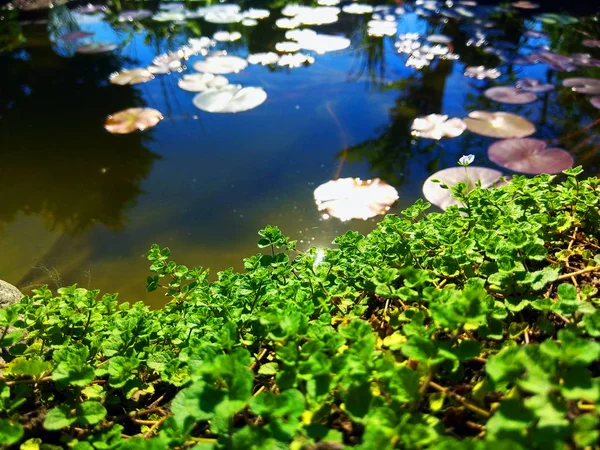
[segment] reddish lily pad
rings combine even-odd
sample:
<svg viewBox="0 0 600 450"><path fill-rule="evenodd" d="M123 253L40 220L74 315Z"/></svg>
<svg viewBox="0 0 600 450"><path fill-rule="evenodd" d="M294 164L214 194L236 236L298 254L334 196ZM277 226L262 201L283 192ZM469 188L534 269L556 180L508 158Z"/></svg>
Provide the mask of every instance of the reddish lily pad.
<svg viewBox="0 0 600 450"><path fill-rule="evenodd" d="M60 36L60 39L64 41L73 41L85 38L94 35L94 33L90 32L80 31L76 31L74 32L68 33Z"/></svg>
<svg viewBox="0 0 600 450"><path fill-rule="evenodd" d="M600 40L585 40L581 42L583 43L582 44L587 47L595 47L600 48Z"/></svg>
<svg viewBox="0 0 600 450"><path fill-rule="evenodd" d="M496 142L489 147L488 152L489 159L502 167L509 169L513 171L528 174L535 174L548 173L550 174L559 173L573 166L574 160L572 156L564 149L556 148L547 148L546 143L542 140L530 138L523 138L519 139L507 139Z"/></svg>
<svg viewBox="0 0 600 450"><path fill-rule="evenodd" d="M536 79L530 78L524 78L516 81L516 88L521 90L530 92L541 93L548 92L554 89L554 85L547 83L543 83Z"/></svg>
<svg viewBox="0 0 600 450"><path fill-rule="evenodd" d="M571 88L574 91L579 93L596 95L600 94L600 79L590 78L584 78L579 77L575 78L570 78L563 80L563 86Z"/></svg>
<svg viewBox="0 0 600 450"><path fill-rule="evenodd" d="M487 89L483 94L488 98L501 103L510 104L525 104L533 102L537 100L537 96L533 92L529 92L511 87L501 86Z"/></svg>
<svg viewBox="0 0 600 450"><path fill-rule="evenodd" d="M535 126L528 120L518 115L510 113L499 112L472 111L464 121L471 132L490 137L497 138L520 138L528 136L535 132Z"/></svg>
<svg viewBox="0 0 600 450"><path fill-rule="evenodd" d="M450 187L454 186L460 182L464 182L472 188L480 181L483 188L489 188L503 184L502 173L497 170L475 166L466 167L454 167L441 170L432 175L424 182L422 190L425 198L431 203L444 210L451 206L460 204L451 194L450 190L442 188L439 182L443 183Z"/></svg>
<svg viewBox="0 0 600 450"><path fill-rule="evenodd" d="M114 50L118 47L116 44L96 42L95 43L85 44L80 46L75 50L79 53L84 54L96 54L109 52Z"/></svg>
<svg viewBox="0 0 600 450"><path fill-rule="evenodd" d="M600 96L590 97L590 102L595 108L600 109Z"/></svg>
<svg viewBox="0 0 600 450"><path fill-rule="evenodd" d="M114 134L126 134L131 133L137 130L141 131L154 126L160 122L163 118L162 114L157 110L150 108L130 108L108 116L104 125L106 130Z"/></svg>

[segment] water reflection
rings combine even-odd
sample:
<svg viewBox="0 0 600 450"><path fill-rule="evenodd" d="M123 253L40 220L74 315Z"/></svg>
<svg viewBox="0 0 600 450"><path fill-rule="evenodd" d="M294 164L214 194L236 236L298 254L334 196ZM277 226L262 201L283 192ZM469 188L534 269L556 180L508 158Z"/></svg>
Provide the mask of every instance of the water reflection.
<svg viewBox="0 0 600 450"><path fill-rule="evenodd" d="M461 59L436 59L420 70L405 66L409 55L396 53L395 37L375 38L366 35L370 17L340 13L338 23L312 27L319 33L339 35L353 41L349 49L315 56L315 64L295 68L255 65L226 76L231 84L264 88L268 99L252 110L237 114L212 114L201 111L192 103L196 93L183 90L177 84L203 56L183 60L181 68L134 87L109 85L109 75L124 68L148 67L157 56L181 48L190 38L211 37L216 32L241 32L241 39L219 44L211 50L237 56L275 51L276 44L285 40L286 30L275 27L285 1L241 1L241 9L270 7L271 15L250 28L239 24L213 24L196 18L182 22L161 22L148 19L121 22L123 12L140 7L136 2L107 2L107 15L81 15L66 7L52 9L47 26L11 24L1 47L10 49L26 38L26 46L0 54L1 73L0 132L4 155L0 174L0 276L26 289L44 282L67 284L75 282L125 294L126 299L160 304L162 297L144 297L143 281L148 270L144 255L152 242L170 246L178 262L221 269L240 265L242 257L255 252L256 230L271 222L304 245L328 246L335 235L350 229L368 233L378 219L342 223L336 219L323 220L314 202L313 191L327 181L340 178L382 179L398 191L399 201L389 212L397 212L420 196L422 183L434 172L454 166L461 155L474 153L477 165L497 168L487 157L487 149L494 140L470 132L438 142L411 136L411 125L416 117L437 114L465 118L472 110L505 111L523 115L537 126L536 138L559 141L551 145L565 148L592 173L598 168L598 138L593 123L598 111L582 96L563 88L539 95L539 101L523 106L499 105L481 95L489 86L511 85L525 76L558 85L573 74L551 72L545 64L525 65L514 60L540 50L541 45L563 53L582 53L581 39L600 37L598 21L584 19L575 27L543 25L533 19L535 13L501 13L484 6L475 10L490 16L481 22L431 14L427 17L416 15L410 2L398 20L398 33L441 34L450 37L449 51ZM151 130L117 137L103 129L106 115L132 107L150 107L162 112L164 119ZM466 66L497 67L503 75L496 80L476 80L463 76ZM79 44L105 41L119 45L115 51L92 56L74 53ZM582 68L576 73L599 77L597 68ZM73 33L94 33L89 37L63 39ZM161 4L144 4L155 13ZM586 49L598 58L598 49ZM489 42L480 41L485 32Z"/></svg>

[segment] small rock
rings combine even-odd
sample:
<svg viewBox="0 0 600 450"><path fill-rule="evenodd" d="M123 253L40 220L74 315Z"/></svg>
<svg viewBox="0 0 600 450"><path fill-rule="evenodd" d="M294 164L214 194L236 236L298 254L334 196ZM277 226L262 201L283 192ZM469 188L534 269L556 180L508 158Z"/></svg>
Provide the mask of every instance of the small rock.
<svg viewBox="0 0 600 450"><path fill-rule="evenodd" d="M0 279L0 308L5 308L12 305L18 302L24 296L19 289L12 285Z"/></svg>

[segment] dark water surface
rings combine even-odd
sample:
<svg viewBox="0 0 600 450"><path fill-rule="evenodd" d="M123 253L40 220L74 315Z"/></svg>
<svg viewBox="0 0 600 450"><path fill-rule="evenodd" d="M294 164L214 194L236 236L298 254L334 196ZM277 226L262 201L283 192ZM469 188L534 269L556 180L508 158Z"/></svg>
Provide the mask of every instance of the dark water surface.
<svg viewBox="0 0 600 450"><path fill-rule="evenodd" d="M412 3L403 4L406 13L398 17L398 33L443 34L451 37L456 60L437 59L421 70L406 67L407 55L397 53L394 44L398 37L372 38L365 33L371 14L360 16L341 13L337 23L307 27L323 33L343 35L353 41L349 49L315 56L315 64L294 69L252 66L236 74L224 75L233 83L264 87L269 99L256 109L236 114L212 114L200 111L191 102L196 94L179 89L177 82L202 56L191 57L184 72L158 75L152 81L134 86L118 86L108 83L110 74L123 68L147 67L155 56L182 47L190 37L211 36L217 30L240 31L243 39L211 48L244 57L251 53L273 51L275 43L285 40L285 31L275 27L283 2L242 3L242 8L259 7L271 9L271 16L253 27L211 24L200 18L179 23L144 20L123 24L115 20L120 11L143 7L157 12L158 3L110 3L106 15L85 15L74 12L75 5L52 8L48 14L17 15L6 10L1 13L0 96L0 277L26 290L44 283L87 286L121 293L123 300L142 300L158 306L163 300L159 294L145 294L146 252L152 243L170 247L175 260L182 264L210 266L214 272L233 266L240 269L242 258L256 252L257 231L267 224L278 225L286 235L299 240L299 247L329 246L334 236L350 229L368 233L378 220L340 222L337 218L323 219L313 200L313 190L339 173L341 177L380 178L398 189L400 199L390 212L398 212L421 196L422 182L435 171L454 166L461 155L474 153L477 165L497 168L485 155L493 139L466 132L457 138L438 141L413 138L410 128L415 117L438 112L459 118L474 110L515 112L531 120L537 127L536 139L551 139L566 136L560 143L590 175L598 175L600 141L592 128L577 132L600 116L587 97L560 86L561 79L578 76L600 77L598 67L579 67L570 73L551 70L547 64L523 65L508 63L479 47L466 45L480 16L495 23L485 31L490 46L525 55L545 46L562 54L586 53L600 59L600 48L583 47L583 39L600 39L600 24L592 6L570 13L580 20L574 25L544 24L533 16L553 9L497 11L489 7L468 7L477 17L457 19L434 13L429 17L418 16ZM510 85L525 76L556 84L556 89L523 106L499 104L481 95L489 86ZM102 127L107 115L132 107L152 107L165 117L155 128L126 135L112 135ZM92 56L73 53L79 43L103 40L120 44L116 51ZM497 67L503 75L495 80L474 80L463 75L467 66ZM78 30L96 33L82 42L60 40L60 36ZM528 30L543 32L545 37L526 36ZM201 2L187 3L188 10L205 5Z"/></svg>

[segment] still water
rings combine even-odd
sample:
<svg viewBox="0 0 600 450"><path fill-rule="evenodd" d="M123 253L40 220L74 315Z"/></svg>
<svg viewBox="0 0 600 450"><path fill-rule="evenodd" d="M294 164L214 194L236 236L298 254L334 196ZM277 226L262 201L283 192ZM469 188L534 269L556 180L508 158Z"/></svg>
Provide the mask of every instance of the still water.
<svg viewBox="0 0 600 450"><path fill-rule="evenodd" d="M389 212L396 213L420 197L422 184L434 172L454 165L463 154L474 154L476 165L498 169L487 157L487 148L496 140L468 132L448 140L419 139L410 134L414 118L434 113L460 118L475 110L513 112L527 118L537 127L537 139L561 139L560 143L590 175L598 175L600 140L590 126L600 115L587 96L560 86L567 77L600 77L593 58L600 58L600 47L583 47L582 40L600 39L600 23L593 6L570 12L578 24L545 23L539 14L559 12L547 6L538 9L506 8L464 2L462 9L474 15L441 12L443 4L399 2L378 13L397 16L394 36L374 37L366 34L372 13L361 15L341 13L335 23L305 26L321 33L344 36L352 42L347 49L320 54L302 51L316 59L311 65L294 68L252 65L239 72L225 75L230 83L264 88L269 98L257 108L232 115L202 112L191 103L196 93L179 89L178 81L205 57L197 54L184 61L184 70L160 75L143 84L119 86L108 82L111 74L124 68L148 67L156 56L179 49L191 38L210 37L217 31L238 31L242 38L234 42L218 42L208 50L239 56L274 51L276 43L285 41L286 30L276 27L284 2L240 2L241 9L266 8L271 14L254 26L209 23L201 17L159 22L150 18L119 22L122 11L144 8L155 14L161 9L181 11L171 3L108 3L101 14L77 13L78 3L55 7L44 13L19 14L4 9L0 26L0 275L26 292L44 283L55 286L73 284L121 293L121 299L159 305L164 297L145 293L146 253L152 242L169 247L177 263L210 267L213 273L231 266L240 269L242 258L256 252L257 230L268 224L276 225L302 247L331 245L332 238L347 230L370 231L379 219L341 221L319 213L313 197L314 188L336 177L380 178L397 189L399 199ZM406 67L409 56L396 51L400 34L417 33L422 37L442 34L450 38L451 59L436 58L423 68ZM529 105L495 103L482 94L488 87L512 85L525 76L556 85ZM161 112L164 119L153 128L125 135L111 134L103 128L107 116L131 107L151 107ZM579 65L569 72L551 69L547 63L518 64L515 57L547 49L564 55L589 54L593 67ZM477 80L463 75L467 67L481 65L501 71L498 79ZM117 44L116 50L98 54L77 54L76 47L93 41ZM94 34L77 39L60 38L78 30ZM189 2L182 11L194 11L206 3Z"/></svg>

